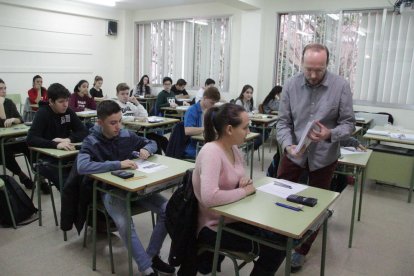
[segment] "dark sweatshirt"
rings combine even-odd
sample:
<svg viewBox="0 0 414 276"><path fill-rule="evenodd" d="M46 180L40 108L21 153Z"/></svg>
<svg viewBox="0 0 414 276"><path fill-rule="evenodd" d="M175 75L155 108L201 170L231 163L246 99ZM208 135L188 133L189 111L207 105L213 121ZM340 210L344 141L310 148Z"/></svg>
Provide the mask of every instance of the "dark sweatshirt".
<svg viewBox="0 0 414 276"><path fill-rule="evenodd" d="M78 156L77 167L79 174L86 174L101 173L121 169L121 161L129 159L137 158L131 154L134 151L138 151L143 148L153 155L157 150L156 142L136 135L134 132L124 129L120 129L119 135L111 139L106 138L102 133L102 128L98 125L96 125L90 129L90 135L87 136L83 142L82 147Z"/></svg>
<svg viewBox="0 0 414 276"><path fill-rule="evenodd" d="M57 148L58 143L51 140L55 138L70 138L72 143L80 142L87 136L88 132L84 125L73 111L69 107L64 114L58 114L53 111L49 105L42 105L37 112L28 133L27 138L27 142L29 146L45 148Z"/></svg>
<svg viewBox="0 0 414 276"><path fill-rule="evenodd" d="M12 118L16 118L20 119L21 122L23 122L23 120L21 116L17 110L16 106L13 101L7 98L6 97L3 105L5 111L6 119ZM5 119L1 119L0 117L0 127L4 127L4 125Z"/></svg>

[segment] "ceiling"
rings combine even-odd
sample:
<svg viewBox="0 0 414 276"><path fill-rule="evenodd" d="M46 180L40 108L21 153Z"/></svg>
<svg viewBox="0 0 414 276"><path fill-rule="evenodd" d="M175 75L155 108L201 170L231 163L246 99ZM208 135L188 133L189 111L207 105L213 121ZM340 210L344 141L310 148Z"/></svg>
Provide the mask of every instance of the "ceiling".
<svg viewBox="0 0 414 276"><path fill-rule="evenodd" d="M117 2L116 7L119 8L129 10L149 9L158 8L172 6L187 5L204 3L217 2L213 0L119 0L119 2Z"/></svg>

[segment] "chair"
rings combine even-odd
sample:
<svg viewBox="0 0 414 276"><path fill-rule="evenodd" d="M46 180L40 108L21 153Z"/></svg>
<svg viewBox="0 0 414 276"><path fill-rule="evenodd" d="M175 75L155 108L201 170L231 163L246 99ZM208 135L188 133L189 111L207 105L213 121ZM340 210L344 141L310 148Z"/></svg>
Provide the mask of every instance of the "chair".
<svg viewBox="0 0 414 276"><path fill-rule="evenodd" d="M239 273L240 269L244 267L247 263L251 262L258 257L258 255L252 252L244 252L234 251L223 249L219 249L219 255L230 258L233 264L235 272L235 276L239 276ZM202 244L198 246L198 250L197 255L199 255L204 252L208 251L209 252L214 253L214 246L213 246L206 244ZM238 264L237 260L238 262L239 259L242 263Z"/></svg>
<svg viewBox="0 0 414 276"><path fill-rule="evenodd" d="M111 232L115 232L118 230L116 229L111 229L110 226L109 220L109 216L103 203L99 202L98 202L96 208L98 212L102 213L105 217L107 237L109 248L109 255L111 267L111 270L112 274L115 274L115 270L114 266L113 255L112 245ZM85 221L83 247L86 248L87 232L90 213L94 210L92 204L89 204L87 211L86 219ZM131 206L131 211L132 215L136 215L150 211L146 209L139 206ZM155 227L155 217L153 212L151 212L152 226ZM97 248L92 249L95 251L96 249Z"/></svg>
<svg viewBox="0 0 414 276"><path fill-rule="evenodd" d="M3 180L4 179L0 179L0 190L4 190L2 191L4 192L7 204L10 214L12 220L13 228L16 229L16 224L12 208L11 207L10 201L8 195L7 189Z"/></svg>
<svg viewBox="0 0 414 276"><path fill-rule="evenodd" d="M31 122L33 119L36 112L36 111L32 109L30 101L28 97L27 97L24 104L23 111L23 116L22 116L24 121L27 122Z"/></svg>
<svg viewBox="0 0 414 276"><path fill-rule="evenodd" d="M6 97L7 98L13 101L16 106L18 105L19 106L18 110L21 115L22 111L22 104L21 95L19 94L7 94Z"/></svg>

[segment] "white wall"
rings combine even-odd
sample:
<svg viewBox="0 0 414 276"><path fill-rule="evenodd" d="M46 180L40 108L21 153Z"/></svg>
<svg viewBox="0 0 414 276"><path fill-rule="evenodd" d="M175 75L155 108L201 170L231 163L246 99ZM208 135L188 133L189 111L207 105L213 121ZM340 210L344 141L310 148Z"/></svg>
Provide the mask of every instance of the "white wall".
<svg viewBox="0 0 414 276"><path fill-rule="evenodd" d="M125 12L105 9L91 9L79 4L54 3L46 1L1 1L0 6L2 16L0 20L0 77L7 83L8 93L21 93L23 100L27 95L27 90L32 86L32 77L37 74L41 74L46 89L51 83L59 82L66 86L71 92L78 81L82 79L87 79L92 87L94 75L100 75L104 78L103 91L111 95L115 95L115 87L118 82L126 80L126 70L132 70L126 66L125 57ZM107 19L119 20L118 29L118 36L106 36Z"/></svg>

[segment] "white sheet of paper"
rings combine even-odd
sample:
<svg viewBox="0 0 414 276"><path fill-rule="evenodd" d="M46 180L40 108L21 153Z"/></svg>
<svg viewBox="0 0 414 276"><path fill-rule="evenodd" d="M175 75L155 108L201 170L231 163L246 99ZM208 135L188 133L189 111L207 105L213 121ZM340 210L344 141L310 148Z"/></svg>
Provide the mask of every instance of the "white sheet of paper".
<svg viewBox="0 0 414 276"><path fill-rule="evenodd" d="M301 184L282 179L276 179L270 183L260 186L257 190L264 192L281 197L285 199L291 194L295 194L299 192L308 188L308 186ZM275 183L275 182L284 185L290 186L291 188L280 186L276 184Z"/></svg>
<svg viewBox="0 0 414 276"><path fill-rule="evenodd" d="M151 117L147 117L149 118L147 119L149 123L153 123L160 122L164 121L164 118L155 116L149 116Z"/></svg>
<svg viewBox="0 0 414 276"><path fill-rule="evenodd" d="M361 154L365 153L364 151L357 149L356 149L353 147L341 147L340 149L340 153L342 156L346 155Z"/></svg>
<svg viewBox="0 0 414 276"><path fill-rule="evenodd" d="M97 111L95 110L87 110L85 111L75 112L79 115L87 115L91 114L96 115L97 113Z"/></svg>
<svg viewBox="0 0 414 276"><path fill-rule="evenodd" d="M136 163L138 167L137 170L146 173L152 173L163 170L167 168L169 168L165 165L160 164L152 162L151 162L144 160L137 160Z"/></svg>

